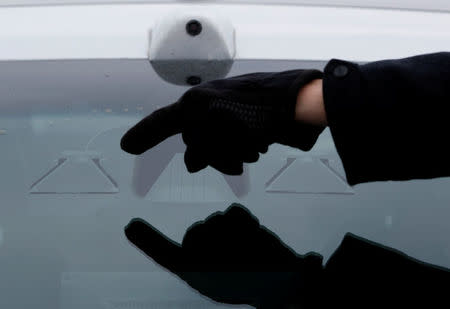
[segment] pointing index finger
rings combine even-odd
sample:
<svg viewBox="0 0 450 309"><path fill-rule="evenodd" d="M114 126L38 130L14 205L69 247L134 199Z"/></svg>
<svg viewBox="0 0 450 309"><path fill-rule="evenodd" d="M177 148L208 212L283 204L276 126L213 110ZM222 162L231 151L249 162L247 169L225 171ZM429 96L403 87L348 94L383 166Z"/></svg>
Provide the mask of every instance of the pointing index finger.
<svg viewBox="0 0 450 309"><path fill-rule="evenodd" d="M182 132L184 125L185 114L182 110L181 101L176 102L157 110L152 113L139 122L133 127L122 137L120 145L123 150L129 153L138 155L155 146L164 140L174 135Z"/></svg>
<svg viewBox="0 0 450 309"><path fill-rule="evenodd" d="M172 272L178 275L182 267L183 258L181 246L167 237L144 220L139 218L134 218L125 228L125 234L129 241L160 265Z"/></svg>

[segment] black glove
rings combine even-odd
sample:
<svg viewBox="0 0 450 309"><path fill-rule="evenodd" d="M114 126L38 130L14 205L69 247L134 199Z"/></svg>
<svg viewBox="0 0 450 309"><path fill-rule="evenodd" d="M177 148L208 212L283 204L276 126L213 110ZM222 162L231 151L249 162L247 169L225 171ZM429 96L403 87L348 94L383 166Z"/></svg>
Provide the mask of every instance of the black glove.
<svg viewBox="0 0 450 309"><path fill-rule="evenodd" d="M140 154L174 134L181 133L184 142L187 146L185 154L185 163L189 172L196 172L210 165L223 173L233 175L241 174L243 170L242 162L256 162L259 158L259 153L267 152L269 144L278 143L298 148L305 151L310 150L324 128L295 121L295 108L298 94L301 88L312 80L322 78L323 72L316 70L291 70L282 72L252 73L203 83L188 90L177 102L155 111L129 130L120 141L122 149L133 154Z"/></svg>
<svg viewBox="0 0 450 309"><path fill-rule="evenodd" d="M153 227L141 219L133 219L125 229L126 237L136 246L155 261L184 280L192 287L204 295L216 301L231 304L246 304L261 308L274 308L281 309L284 305L292 303L297 304L314 302L314 296L320 290L317 286L322 272L322 257L315 254L300 256L280 241L277 236L259 224L258 219L241 205L234 203L224 212L215 213L203 221L193 224L185 234L181 246L166 237Z"/></svg>

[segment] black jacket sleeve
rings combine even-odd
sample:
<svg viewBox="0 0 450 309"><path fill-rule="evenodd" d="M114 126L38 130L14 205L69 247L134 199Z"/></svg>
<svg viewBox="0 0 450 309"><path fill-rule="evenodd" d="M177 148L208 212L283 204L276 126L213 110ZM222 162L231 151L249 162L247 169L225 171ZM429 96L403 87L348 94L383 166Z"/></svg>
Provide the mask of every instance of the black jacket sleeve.
<svg viewBox="0 0 450 309"><path fill-rule="evenodd" d="M360 65L352 62L336 59L329 60L324 70L323 85L323 94L328 123L339 155L343 163L348 183L352 185L372 181L421 179L450 176L450 147L448 147L450 135L449 119L450 105L450 52L440 52L399 59L375 61Z"/></svg>

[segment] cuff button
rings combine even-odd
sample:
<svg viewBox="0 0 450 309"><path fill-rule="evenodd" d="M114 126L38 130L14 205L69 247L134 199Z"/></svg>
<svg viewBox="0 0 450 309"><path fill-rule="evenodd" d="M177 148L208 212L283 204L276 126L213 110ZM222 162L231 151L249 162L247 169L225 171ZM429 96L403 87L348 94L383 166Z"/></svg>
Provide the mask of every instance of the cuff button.
<svg viewBox="0 0 450 309"><path fill-rule="evenodd" d="M335 67L333 71L333 75L340 78L346 76L348 74L348 70L347 66L343 65L339 65Z"/></svg>

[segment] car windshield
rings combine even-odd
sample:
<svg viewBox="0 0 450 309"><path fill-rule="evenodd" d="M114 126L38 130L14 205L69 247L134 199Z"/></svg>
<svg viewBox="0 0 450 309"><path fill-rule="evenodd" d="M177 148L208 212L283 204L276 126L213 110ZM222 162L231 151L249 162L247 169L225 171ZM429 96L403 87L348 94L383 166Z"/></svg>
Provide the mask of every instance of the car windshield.
<svg viewBox="0 0 450 309"><path fill-rule="evenodd" d="M180 242L189 225L237 201L249 208L265 226L277 233L284 242L300 253L319 252L328 258L345 233L350 231L377 241L391 244L423 259L450 266L449 225L449 178L392 183L380 182L351 187L345 182L345 174L328 130L322 134L310 153L275 144L241 176L227 176L209 167L195 174L188 173L183 162L184 147L179 135L173 136L141 156L131 156L119 148L120 137L136 122L156 109L175 101L189 87L171 85L158 77L146 60L61 60L57 61L0 61L0 91L2 98L0 106L1 180L1 194L0 301L0 308L219 308L228 306L216 304L201 296L130 245L122 230L132 217L142 217L175 241ZM277 71L298 68L312 68L323 69L326 62L259 60L243 60L234 62L229 76L259 71Z"/></svg>

